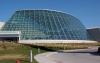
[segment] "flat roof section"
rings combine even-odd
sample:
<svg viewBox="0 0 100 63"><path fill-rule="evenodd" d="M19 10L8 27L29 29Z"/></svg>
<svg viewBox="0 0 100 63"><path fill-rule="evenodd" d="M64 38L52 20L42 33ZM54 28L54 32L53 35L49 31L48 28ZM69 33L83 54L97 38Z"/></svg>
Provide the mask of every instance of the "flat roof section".
<svg viewBox="0 0 100 63"><path fill-rule="evenodd" d="M8 42L14 41L19 42L20 41L20 37L21 33L20 31L0 31L0 41L3 42L10 41Z"/></svg>

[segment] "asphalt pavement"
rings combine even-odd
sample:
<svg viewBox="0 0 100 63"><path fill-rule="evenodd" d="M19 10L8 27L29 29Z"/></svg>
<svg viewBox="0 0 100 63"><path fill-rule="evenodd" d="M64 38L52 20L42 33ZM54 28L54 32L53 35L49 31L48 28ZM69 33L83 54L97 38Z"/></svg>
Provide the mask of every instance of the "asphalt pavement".
<svg viewBox="0 0 100 63"><path fill-rule="evenodd" d="M37 63L100 63L100 53L97 53L98 47L89 47L88 49L84 49L72 50L64 50L60 51L62 50L54 52L50 52L39 54L34 57L36 60L37 61L39 62Z"/></svg>

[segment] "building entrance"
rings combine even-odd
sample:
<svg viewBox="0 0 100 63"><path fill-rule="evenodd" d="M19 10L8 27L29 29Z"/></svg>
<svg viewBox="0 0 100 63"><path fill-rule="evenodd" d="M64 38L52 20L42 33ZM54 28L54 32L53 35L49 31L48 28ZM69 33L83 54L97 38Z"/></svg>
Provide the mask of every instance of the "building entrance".
<svg viewBox="0 0 100 63"><path fill-rule="evenodd" d="M0 42L18 42L19 41L19 37L0 37Z"/></svg>
<svg viewBox="0 0 100 63"><path fill-rule="evenodd" d="M0 31L0 42L19 42L20 40L20 36L21 32L19 31Z"/></svg>

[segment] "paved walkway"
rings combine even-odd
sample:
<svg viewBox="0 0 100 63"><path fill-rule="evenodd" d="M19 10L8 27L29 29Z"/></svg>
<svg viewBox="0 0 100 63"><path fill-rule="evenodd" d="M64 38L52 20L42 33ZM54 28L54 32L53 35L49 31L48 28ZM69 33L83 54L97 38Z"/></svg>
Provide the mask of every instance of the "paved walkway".
<svg viewBox="0 0 100 63"><path fill-rule="evenodd" d="M75 50L67 50L54 52L50 52L39 54L34 57L39 63L100 63L100 53L97 53L97 51L98 47L89 47L89 49L85 49Z"/></svg>

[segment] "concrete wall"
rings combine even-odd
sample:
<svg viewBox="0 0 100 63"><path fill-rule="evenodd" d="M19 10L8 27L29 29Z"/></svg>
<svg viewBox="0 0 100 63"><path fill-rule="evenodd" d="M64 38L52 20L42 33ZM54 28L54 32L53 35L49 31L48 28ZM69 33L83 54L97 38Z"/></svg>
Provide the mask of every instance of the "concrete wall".
<svg viewBox="0 0 100 63"><path fill-rule="evenodd" d="M4 22L0 22L0 30L5 23Z"/></svg>
<svg viewBox="0 0 100 63"><path fill-rule="evenodd" d="M87 29L87 30L90 34L96 41L100 42L100 28L90 28L92 29Z"/></svg>
<svg viewBox="0 0 100 63"><path fill-rule="evenodd" d="M19 43L34 44L35 43L97 43L97 41L93 41L83 40L20 40Z"/></svg>

